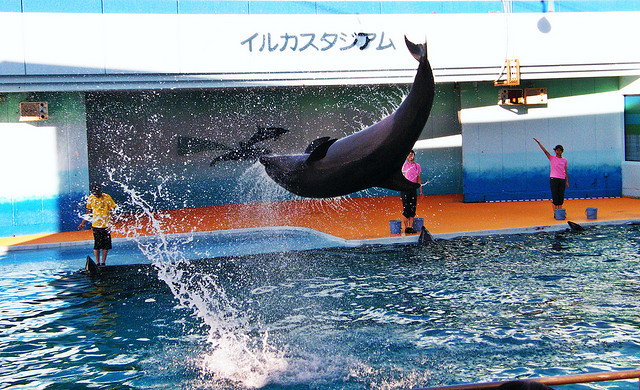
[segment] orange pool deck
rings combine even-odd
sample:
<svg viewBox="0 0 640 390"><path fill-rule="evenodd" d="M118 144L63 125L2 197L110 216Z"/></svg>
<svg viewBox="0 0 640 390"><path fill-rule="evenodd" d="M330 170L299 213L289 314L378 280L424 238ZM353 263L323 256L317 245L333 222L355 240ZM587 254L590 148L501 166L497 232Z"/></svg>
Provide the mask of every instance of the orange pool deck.
<svg viewBox="0 0 640 390"><path fill-rule="evenodd" d="M401 219L401 202L399 197L324 199L226 205L155 212L154 217L162 223L162 233L187 233L259 227L273 227L282 226L311 228L343 239L360 241L403 236L390 234L389 220ZM421 196L418 201L417 217L424 217L425 225L434 236L442 235L475 234L482 232L507 232L514 229L553 227L559 225L567 226L566 222L606 224L628 221L640 222L640 199L632 198L577 199L565 201L566 221L554 220L551 203L547 200L531 201L475 203L464 203L461 195ZM92 240L91 230L69 232L0 238L0 247L49 244ZM112 237L116 238L131 235L134 230L141 235L155 234L146 216L124 214L119 217ZM587 207L597 208L597 220L588 220L586 214Z"/></svg>

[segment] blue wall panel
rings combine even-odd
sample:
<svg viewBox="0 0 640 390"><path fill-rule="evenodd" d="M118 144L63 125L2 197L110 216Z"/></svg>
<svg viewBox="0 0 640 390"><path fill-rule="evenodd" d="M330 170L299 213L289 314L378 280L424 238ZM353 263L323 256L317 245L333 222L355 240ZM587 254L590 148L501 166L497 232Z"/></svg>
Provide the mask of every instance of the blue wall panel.
<svg viewBox="0 0 640 390"><path fill-rule="evenodd" d="M22 0L24 12L46 12L53 13L51 12L70 13L102 13L102 0Z"/></svg>
<svg viewBox="0 0 640 390"><path fill-rule="evenodd" d="M15 212L14 217L15 224L18 226L29 225L41 225L43 222L43 199L30 199L21 201L14 202L14 208Z"/></svg>
<svg viewBox="0 0 640 390"><path fill-rule="evenodd" d="M470 13L491 13L504 12L503 1L334 1L283 1L273 0L251 1L175 0L4 0L0 4L0 12L57 12L98 13L171 14L179 13L192 14L196 13L207 14L379 14ZM640 1L605 1L557 0L553 2L534 0L512 1L512 12L589 12L640 11Z"/></svg>
<svg viewBox="0 0 640 390"><path fill-rule="evenodd" d="M471 171L465 167L464 174L464 201L470 202L550 199L548 160L542 155L545 165L544 169L519 170L489 169L481 171ZM567 156L571 165L569 167L570 188L566 192L566 198L615 197L621 196L622 182L621 167L590 163L581 165L573 164L571 157Z"/></svg>
<svg viewBox="0 0 640 390"><path fill-rule="evenodd" d="M137 14L135 13L144 14L177 14L178 10L178 2L175 0L102 0L104 9L104 13L130 13Z"/></svg>
<svg viewBox="0 0 640 390"><path fill-rule="evenodd" d="M372 1L355 1L357 2L349 1L342 2L326 1L316 1L318 13L323 14L380 14L381 8L380 2Z"/></svg>
<svg viewBox="0 0 640 390"><path fill-rule="evenodd" d="M0 163L12 172L0 187L0 236L7 236L48 233L75 230L79 222L78 215L83 206L82 199L88 191L88 180L86 130L86 118L84 112L84 94L79 92L70 93L33 93L33 100L49 102L49 120L40 122L24 123L17 124L18 118L14 111L20 102L27 100L27 93L5 94L5 100L0 103L0 144L12 145L10 149L0 155ZM2 115L7 107L10 115Z"/></svg>
<svg viewBox="0 0 640 390"><path fill-rule="evenodd" d="M7 230L11 229L14 225L14 221L13 216L14 212L13 207L13 203L11 199L2 199L0 202L0 231Z"/></svg>
<svg viewBox="0 0 640 390"><path fill-rule="evenodd" d="M21 0L3 0L1 1L0 2L0 12L21 12L22 10L22 5Z"/></svg>
<svg viewBox="0 0 640 390"><path fill-rule="evenodd" d="M615 11L637 11L640 6L639 2L635 0L618 1L600 0L586 1L567 0L563 1L555 1L555 12L592 12Z"/></svg>
<svg viewBox="0 0 640 390"><path fill-rule="evenodd" d="M183 14L249 14L249 3L245 1L218 1L196 0L180 0L178 3L178 13Z"/></svg>
<svg viewBox="0 0 640 390"><path fill-rule="evenodd" d="M269 1L249 1L249 13L254 14L315 14L317 10L316 2L296 1L281 1L277 2ZM341 3L336 3L334 4L338 5ZM318 7L320 7L319 3Z"/></svg>
<svg viewBox="0 0 640 390"><path fill-rule="evenodd" d="M79 214L84 213L84 201L86 194L82 193L71 193L53 197L15 201L8 201L0 202L0 237L5 237L17 235L36 234L75 230L80 222Z"/></svg>
<svg viewBox="0 0 640 390"><path fill-rule="evenodd" d="M551 195L549 187L549 170L542 171L520 172L509 172L500 176L502 180L497 180L497 176L493 174L476 175L465 169L464 201L470 202L550 199ZM595 169L582 167L575 169L570 169L570 186L565 195L566 199L577 198L621 197L622 177L620 167L607 167L599 166Z"/></svg>

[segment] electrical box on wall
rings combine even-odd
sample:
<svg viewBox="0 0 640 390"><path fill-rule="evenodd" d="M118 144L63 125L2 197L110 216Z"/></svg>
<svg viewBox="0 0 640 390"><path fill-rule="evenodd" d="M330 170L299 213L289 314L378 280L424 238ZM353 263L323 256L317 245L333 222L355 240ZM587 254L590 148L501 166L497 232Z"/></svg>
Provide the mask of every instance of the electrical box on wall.
<svg viewBox="0 0 640 390"><path fill-rule="evenodd" d="M547 88L527 88L524 90L525 102L526 105L546 105L548 100L547 95Z"/></svg>
<svg viewBox="0 0 640 390"><path fill-rule="evenodd" d="M547 92L547 88L530 88L520 89L506 88L501 90L499 96L499 105L546 105L548 101Z"/></svg>
<svg viewBox="0 0 640 390"><path fill-rule="evenodd" d="M21 102L19 104L20 116L19 121L31 121L48 120L48 102Z"/></svg>
<svg viewBox="0 0 640 390"><path fill-rule="evenodd" d="M499 97L499 105L524 105L524 91L521 89L501 89Z"/></svg>

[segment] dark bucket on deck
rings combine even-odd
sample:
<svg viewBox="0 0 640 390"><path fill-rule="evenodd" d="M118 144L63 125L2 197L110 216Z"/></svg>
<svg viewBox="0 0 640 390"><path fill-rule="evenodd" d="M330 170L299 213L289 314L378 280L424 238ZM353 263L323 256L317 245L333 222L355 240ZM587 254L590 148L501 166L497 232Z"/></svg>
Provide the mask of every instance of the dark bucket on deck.
<svg viewBox="0 0 640 390"><path fill-rule="evenodd" d="M400 234L401 232L401 226L402 224L400 220L391 220L389 221L390 225L390 233L393 234Z"/></svg>
<svg viewBox="0 0 640 390"><path fill-rule="evenodd" d="M422 228L424 225L424 219L422 218L414 218L412 227L417 231L415 232L420 232Z"/></svg>

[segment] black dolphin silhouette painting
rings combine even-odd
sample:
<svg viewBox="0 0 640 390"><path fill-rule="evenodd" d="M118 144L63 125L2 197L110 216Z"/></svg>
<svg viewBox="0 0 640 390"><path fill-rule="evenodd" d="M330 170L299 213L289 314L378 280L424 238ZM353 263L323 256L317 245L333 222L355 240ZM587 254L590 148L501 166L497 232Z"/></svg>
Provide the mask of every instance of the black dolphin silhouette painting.
<svg viewBox="0 0 640 390"><path fill-rule="evenodd" d="M264 127L258 126L256 132L248 139L239 143L237 147L231 147L215 141L193 137L186 137L182 136L178 138L178 143L177 150L179 155L193 154L209 150L226 150L227 152L217 157L211 161L210 166L214 166L217 162L224 161L255 160L262 155L272 153L269 149L253 146L257 143L278 138L289 131L281 127Z"/></svg>
<svg viewBox="0 0 640 390"><path fill-rule="evenodd" d="M312 142L302 154L280 155L264 155L259 158L267 173L278 185L299 196L313 198L327 198L341 196L373 187L378 187L401 191L416 189L419 185L408 180L402 174L401 169L406 157L418 139L428 119L433 102L435 85L432 70L428 60L426 44L414 44L405 37L407 47L411 53L420 63L410 92L395 112L377 123L365 129L340 139L322 137Z"/></svg>

